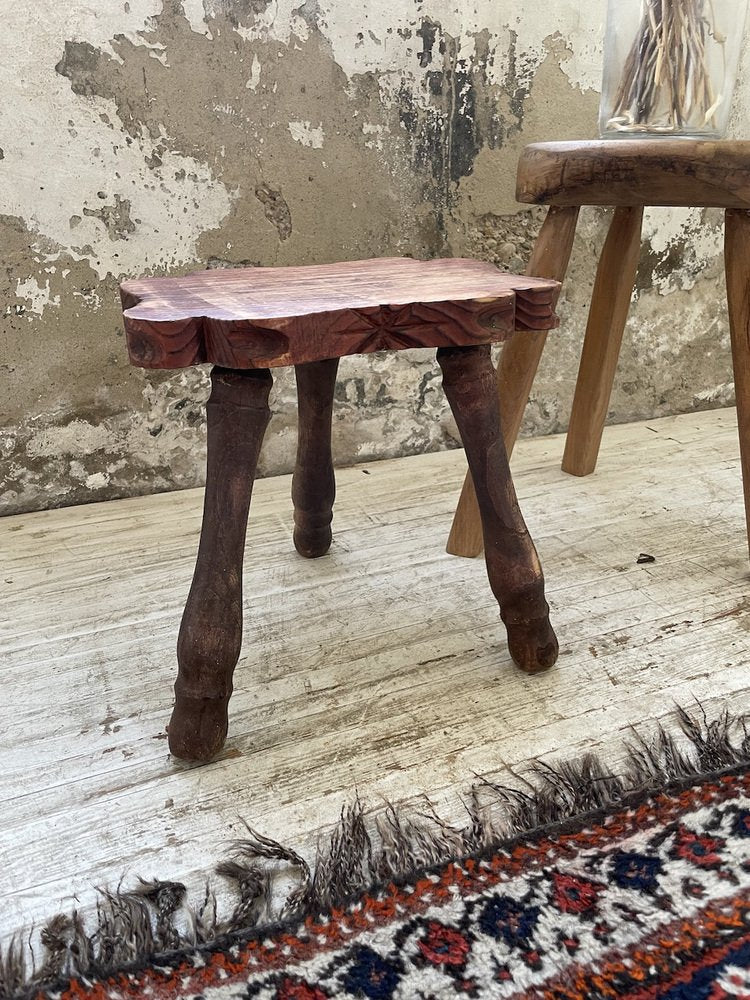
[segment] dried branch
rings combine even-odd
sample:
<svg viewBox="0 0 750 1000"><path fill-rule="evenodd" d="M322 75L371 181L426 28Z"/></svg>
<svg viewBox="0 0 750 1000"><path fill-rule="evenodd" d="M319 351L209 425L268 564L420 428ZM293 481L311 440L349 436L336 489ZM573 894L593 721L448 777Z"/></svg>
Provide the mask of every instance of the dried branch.
<svg viewBox="0 0 750 1000"><path fill-rule="evenodd" d="M614 111L607 123L607 130L625 132L651 132L670 133L693 129L716 129L715 114L727 96L722 92L716 94L711 79L709 56L711 46L720 45L724 62L723 80L726 75L724 44L727 38L718 31L712 0L642 0L642 14L636 36L626 59L621 80L614 99Z"/></svg>

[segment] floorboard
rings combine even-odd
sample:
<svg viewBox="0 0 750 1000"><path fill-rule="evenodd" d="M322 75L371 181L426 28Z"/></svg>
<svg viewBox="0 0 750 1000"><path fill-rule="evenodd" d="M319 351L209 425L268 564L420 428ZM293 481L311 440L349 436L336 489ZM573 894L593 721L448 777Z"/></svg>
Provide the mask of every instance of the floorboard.
<svg viewBox="0 0 750 1000"><path fill-rule="evenodd" d="M463 452L439 453L339 470L334 547L326 558L306 563L293 552L289 476L257 483L247 544L244 586L246 633L232 704L230 739L220 760L199 768L175 761L168 756L164 728L170 709L177 627L190 580L200 527L201 492L196 490L0 519L0 730L2 827L0 831L0 941L66 907L92 908L98 887L143 877L180 878L195 892L245 820L312 857L319 837L356 793L375 806L428 793L448 820L462 817L462 796L478 775L503 780L537 760L599 751L616 767L634 730L649 733L657 719L671 727L674 705L700 701L708 714L750 708L750 593L734 410L719 410L607 429L597 474L580 480L560 472L561 437L520 441L513 462L519 498L541 555L562 655L555 670L530 678L514 669L481 561L450 558L443 549L464 467ZM637 564L640 552L655 556L655 563Z"/></svg>

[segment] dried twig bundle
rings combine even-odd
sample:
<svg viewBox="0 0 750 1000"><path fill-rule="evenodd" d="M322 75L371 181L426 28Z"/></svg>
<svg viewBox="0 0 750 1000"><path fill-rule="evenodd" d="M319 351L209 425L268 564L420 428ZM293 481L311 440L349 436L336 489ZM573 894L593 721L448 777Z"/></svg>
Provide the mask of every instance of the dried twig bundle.
<svg viewBox="0 0 750 1000"><path fill-rule="evenodd" d="M620 84L615 96L613 114L607 123L607 129L628 132L675 132L690 128L700 130L715 128L714 115L726 97L722 92L715 93L709 67L709 52L713 45L720 45L723 60L726 37L718 30L711 0L642 0L642 14L636 36L627 58ZM725 62L722 80L727 76Z"/></svg>

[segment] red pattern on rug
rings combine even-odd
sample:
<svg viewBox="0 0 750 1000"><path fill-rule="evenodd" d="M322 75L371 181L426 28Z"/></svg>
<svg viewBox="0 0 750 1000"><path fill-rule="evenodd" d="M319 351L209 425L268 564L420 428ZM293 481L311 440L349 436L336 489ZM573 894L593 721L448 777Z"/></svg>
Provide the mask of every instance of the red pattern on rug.
<svg viewBox="0 0 750 1000"><path fill-rule="evenodd" d="M389 884L329 913L226 945L168 957L148 968L95 981L74 980L58 988L35 990L37 1000L116 1000L147 995L157 1000L327 1000L332 997L362 997L385 1000L491 997L536 1000L658 1000L723 1000L750 996L750 776L746 770L705 781L674 792L661 792L631 806L521 839L484 855L423 872L404 885Z"/></svg>

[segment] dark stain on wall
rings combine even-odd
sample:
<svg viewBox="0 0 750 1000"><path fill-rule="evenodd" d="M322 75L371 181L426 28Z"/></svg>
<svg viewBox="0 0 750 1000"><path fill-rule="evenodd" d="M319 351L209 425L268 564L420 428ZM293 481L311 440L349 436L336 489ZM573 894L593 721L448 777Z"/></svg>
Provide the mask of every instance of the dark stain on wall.
<svg viewBox="0 0 750 1000"><path fill-rule="evenodd" d="M255 196L264 207L265 216L275 227L281 241L287 240L292 231L292 222L290 209L280 190L272 190L267 184L260 184L255 189Z"/></svg>
<svg viewBox="0 0 750 1000"><path fill-rule="evenodd" d="M462 178L469 176L482 149L497 149L523 129L525 103L530 95L528 64L518 52L517 33L510 31L507 71L501 87L492 82L492 70L496 57L487 29L475 37L475 51L471 60L461 56L459 40L444 32L439 22L424 19L416 33L422 39L422 47L416 55L421 68L426 68L424 91L425 102L419 100L405 82L399 93L398 110L400 123L411 139L413 164L424 184L424 200L434 204L439 231L445 238L446 217L455 210L458 200L458 186Z"/></svg>
<svg viewBox="0 0 750 1000"><path fill-rule="evenodd" d="M85 96L93 96L97 91L95 87L95 79L102 56L102 52L88 42L67 40L65 43L63 56L55 67L57 73L69 79L71 88L75 94Z"/></svg>
<svg viewBox="0 0 750 1000"><path fill-rule="evenodd" d="M694 279L700 276L704 269L704 262L695 258L689 233L684 238L673 240L665 251L658 252L653 249L650 244L644 241L641 247L635 286L639 292L649 290L678 274L685 278Z"/></svg>
<svg viewBox="0 0 750 1000"><path fill-rule="evenodd" d="M425 68L432 62L433 56L433 49L435 45L438 29L438 25L428 19L424 19L415 34L423 40L423 50L418 54L420 68Z"/></svg>
<svg viewBox="0 0 750 1000"><path fill-rule="evenodd" d="M136 226L130 215L131 209L131 201L123 198L118 194L114 194L113 204L105 204L95 210L87 207L82 208L83 215L98 218L105 228L111 240L125 239L131 233L135 231ZM99 192L99 198L105 200L107 196L104 192Z"/></svg>
<svg viewBox="0 0 750 1000"><path fill-rule="evenodd" d="M211 0L210 6L214 15L222 17L234 26L252 24L258 15L264 13L274 0Z"/></svg>

